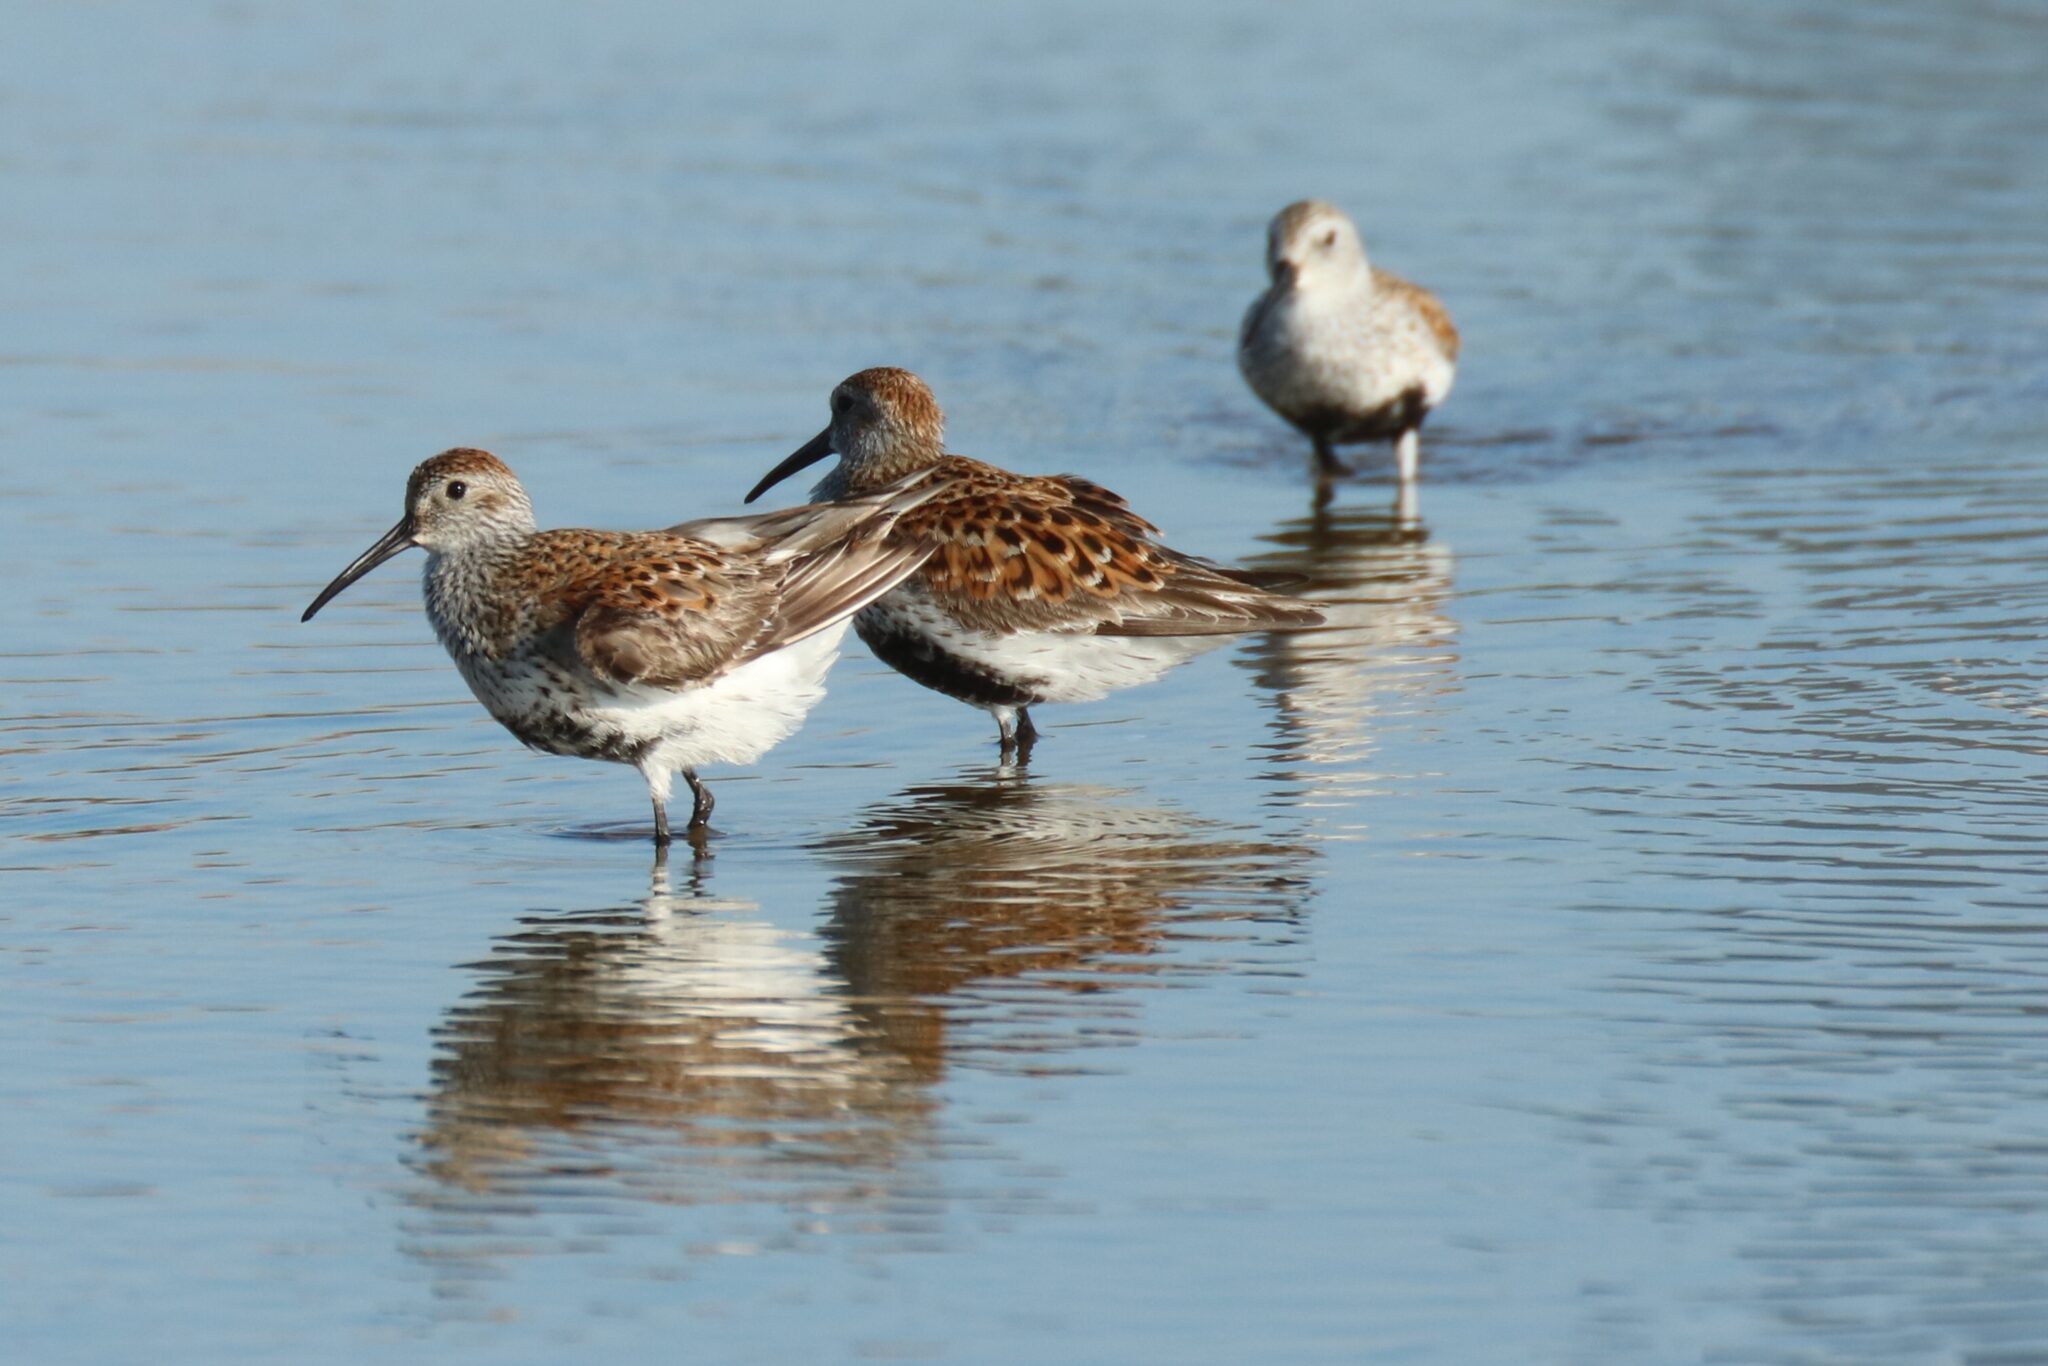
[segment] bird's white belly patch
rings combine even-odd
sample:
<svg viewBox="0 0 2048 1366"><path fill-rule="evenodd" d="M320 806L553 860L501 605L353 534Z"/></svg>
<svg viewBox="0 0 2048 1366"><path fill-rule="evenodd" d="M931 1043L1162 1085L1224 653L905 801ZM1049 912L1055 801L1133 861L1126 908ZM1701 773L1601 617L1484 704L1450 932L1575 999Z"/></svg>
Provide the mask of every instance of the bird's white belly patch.
<svg viewBox="0 0 2048 1366"><path fill-rule="evenodd" d="M934 680L926 684L976 705L988 705L967 683L980 678L1024 693L1014 704L1093 701L1119 690L1152 681L1177 664L1228 639L1222 636L1126 637L1097 635L1091 632L1023 631L1000 634L966 629L931 604L906 595L893 595L861 614L862 635L875 645L879 635L909 638L941 656L964 683L956 688ZM904 672L927 682L907 667Z"/></svg>

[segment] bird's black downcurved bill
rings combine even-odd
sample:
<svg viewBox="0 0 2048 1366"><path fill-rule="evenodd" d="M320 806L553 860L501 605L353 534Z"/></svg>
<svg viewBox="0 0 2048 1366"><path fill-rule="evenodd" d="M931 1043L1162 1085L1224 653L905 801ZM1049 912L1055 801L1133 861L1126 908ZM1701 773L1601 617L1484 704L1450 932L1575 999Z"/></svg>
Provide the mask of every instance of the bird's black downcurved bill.
<svg viewBox="0 0 2048 1366"><path fill-rule="evenodd" d="M402 520L344 569L314 600L302 615L302 622L308 621L328 602L361 577L385 561L415 544L407 520Z"/></svg>
<svg viewBox="0 0 2048 1366"><path fill-rule="evenodd" d="M833 454L829 426L769 471L745 497L744 502L750 504L768 489L794 473Z"/></svg>

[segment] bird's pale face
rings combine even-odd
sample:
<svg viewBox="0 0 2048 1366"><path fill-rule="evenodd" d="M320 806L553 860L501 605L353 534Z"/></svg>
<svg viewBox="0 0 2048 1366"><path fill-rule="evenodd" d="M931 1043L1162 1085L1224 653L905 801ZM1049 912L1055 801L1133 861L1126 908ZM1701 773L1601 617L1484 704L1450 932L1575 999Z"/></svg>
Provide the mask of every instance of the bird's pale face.
<svg viewBox="0 0 2048 1366"><path fill-rule="evenodd" d="M533 514L527 495L508 467L485 451L464 448L444 452L416 466L408 480L405 514L397 524L341 572L315 599L301 617L307 621L335 596L383 562L416 545L437 554L458 552L529 532L533 527Z"/></svg>
<svg viewBox="0 0 2048 1366"><path fill-rule="evenodd" d="M1302 201L1280 212L1269 228L1268 271L1276 285L1309 287L1332 280L1356 280L1366 269L1364 247L1355 225L1341 210L1320 201Z"/></svg>
<svg viewBox="0 0 2048 1366"><path fill-rule="evenodd" d="M408 481L406 515L401 525L407 529L412 543L439 554L498 539L507 533L530 529L532 520L530 501L511 470L483 451L448 451L416 467Z"/></svg>

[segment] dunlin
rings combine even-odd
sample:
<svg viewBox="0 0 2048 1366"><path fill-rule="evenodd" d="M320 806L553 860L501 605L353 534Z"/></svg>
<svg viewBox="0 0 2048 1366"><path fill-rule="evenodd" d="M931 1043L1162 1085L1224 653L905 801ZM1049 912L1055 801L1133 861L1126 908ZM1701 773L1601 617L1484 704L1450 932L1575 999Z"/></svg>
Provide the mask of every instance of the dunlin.
<svg viewBox="0 0 2048 1366"><path fill-rule="evenodd" d="M1243 376L1262 400L1311 439L1320 476L1349 473L1333 452L1337 444L1393 440L1401 484L1415 480L1419 464L1419 430L1428 414L1451 392L1460 337L1442 303L1430 291L1369 264L1357 227L1340 209L1319 200L1302 200L1283 209L1269 225L1267 257L1271 286L1250 306L1241 329L1238 357Z"/></svg>
<svg viewBox="0 0 2048 1366"><path fill-rule="evenodd" d="M415 545L428 551L422 583L428 619L476 697L519 740L540 751L631 764L644 776L653 802L655 843L669 843L667 802L678 771L694 794L690 832L702 832L713 807L712 793L694 771L700 763L749 763L794 731L823 693L823 680L850 617L914 570L931 550L915 536L889 534L903 515L934 497L938 489L877 487L871 496L766 515L697 521L658 531L537 530L529 497L508 466L481 449L453 449L423 462L409 476L402 519L319 593L302 621L380 563Z"/></svg>
<svg viewBox="0 0 2048 1366"><path fill-rule="evenodd" d="M778 481L836 452L841 459L812 492L821 501L861 497L900 480L932 496L903 516L898 532L931 540L938 547L921 569L858 614L854 627L878 658L918 683L994 714L1004 753L1026 755L1036 735L1027 707L1042 702L1087 701L1144 682L1230 634L1311 626L1321 619L1306 603L1260 588L1249 576L1214 566L1160 544L1157 529L1112 492L1077 476L1024 476L944 451L942 413L926 383L906 370L882 367L856 373L832 391L830 426L767 474L746 498L750 503Z"/></svg>

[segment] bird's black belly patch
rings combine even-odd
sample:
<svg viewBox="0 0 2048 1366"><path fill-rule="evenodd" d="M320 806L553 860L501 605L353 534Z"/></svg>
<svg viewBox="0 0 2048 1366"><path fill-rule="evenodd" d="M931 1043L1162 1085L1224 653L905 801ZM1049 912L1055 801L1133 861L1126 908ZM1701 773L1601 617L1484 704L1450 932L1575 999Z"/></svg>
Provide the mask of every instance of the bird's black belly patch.
<svg viewBox="0 0 2048 1366"><path fill-rule="evenodd" d="M1408 430L1420 428L1430 411L1421 386L1411 386L1394 399L1376 408L1360 412L1334 408L1316 408L1305 411L1296 418L1296 426L1307 435L1335 443L1351 443L1398 438Z"/></svg>
<svg viewBox="0 0 2048 1366"><path fill-rule="evenodd" d="M595 727L561 713L550 712L523 716L506 724L525 745L545 753L637 765L649 747L647 741L630 739L616 729Z"/></svg>
<svg viewBox="0 0 2048 1366"><path fill-rule="evenodd" d="M879 660L921 685L968 704L978 706L1024 706L1042 701L1043 680L1011 678L947 651L924 637L897 632L873 625L865 618L856 618L856 632Z"/></svg>

